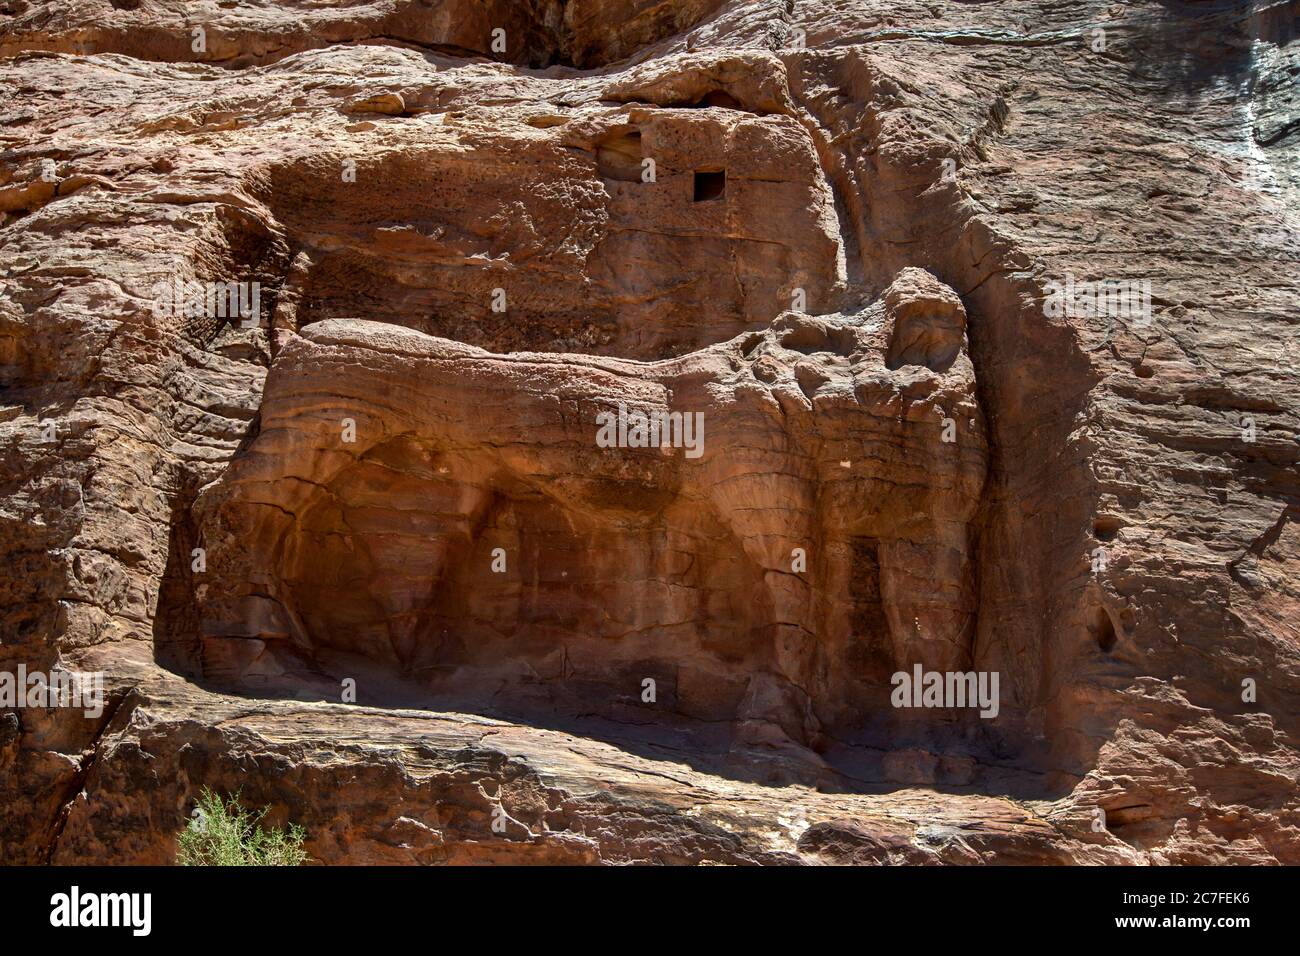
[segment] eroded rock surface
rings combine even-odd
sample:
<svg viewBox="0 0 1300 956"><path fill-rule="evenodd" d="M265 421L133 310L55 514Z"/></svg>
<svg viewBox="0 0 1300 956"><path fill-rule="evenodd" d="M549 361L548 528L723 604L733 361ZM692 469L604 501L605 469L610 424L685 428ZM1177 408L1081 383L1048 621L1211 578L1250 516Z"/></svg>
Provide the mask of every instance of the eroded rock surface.
<svg viewBox="0 0 1300 956"><path fill-rule="evenodd" d="M0 669L104 671L109 697L101 713L19 706L0 714L0 858L5 862L169 862L199 786L235 791L310 830L308 849L321 862L792 863L1299 863L1300 495L1298 4L693 2L355 3L15 0L0 15ZM999 674L998 713L892 706L891 675L913 670ZM609 447L597 435L619 409L703 426L666 447ZM1106 280L1150 283L1147 309L1052 309L1053 288ZM257 284L259 315L249 324L187 303L214 283Z"/></svg>
<svg viewBox="0 0 1300 956"><path fill-rule="evenodd" d="M610 711L651 676L660 684L660 708L700 719L769 718L805 745L823 723L848 726L885 711L889 675L916 662L935 670L964 669L973 637L973 525L987 468L987 449L956 294L910 275L877 306L850 317L782 315L771 327L677 359L651 363L529 353L499 355L373 322L331 320L308 326L279 353L266 384L258 436L194 508L209 567L196 587L205 675L281 672L324 647L383 661L409 675L433 675L444 690L518 694L551 683L570 696L578 683L586 711ZM915 353L915 311L928 308L950 335L933 348L942 376L923 366L887 370L885 352ZM662 425L637 448L600 447L598 421L631 433L638 415ZM945 420L962 433L958 448L940 440Z"/></svg>

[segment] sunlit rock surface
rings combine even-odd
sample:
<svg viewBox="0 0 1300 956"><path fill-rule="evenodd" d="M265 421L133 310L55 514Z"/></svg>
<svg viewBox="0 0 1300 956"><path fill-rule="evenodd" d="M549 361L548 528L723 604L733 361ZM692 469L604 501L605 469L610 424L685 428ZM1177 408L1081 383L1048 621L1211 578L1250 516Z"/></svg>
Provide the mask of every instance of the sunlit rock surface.
<svg viewBox="0 0 1300 956"><path fill-rule="evenodd" d="M323 863L1300 863L1300 442L1300 4L906 3L394 0L366 3L14 0L0 12L0 669L103 671L104 709L0 707L0 863L169 863L200 786L234 792L309 831L307 850ZM895 674L998 674L997 707L895 707ZM217 314L202 293L220 283L258 305L254 322ZM669 425L668 441L631 440L640 414ZM1099 282L1137 298L1086 298Z"/></svg>

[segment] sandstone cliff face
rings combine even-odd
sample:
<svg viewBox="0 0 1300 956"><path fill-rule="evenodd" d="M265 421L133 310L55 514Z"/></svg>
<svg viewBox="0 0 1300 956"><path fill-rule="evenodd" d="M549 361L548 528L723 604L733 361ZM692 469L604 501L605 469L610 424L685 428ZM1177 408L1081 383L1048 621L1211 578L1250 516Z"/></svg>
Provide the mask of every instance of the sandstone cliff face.
<svg viewBox="0 0 1300 956"><path fill-rule="evenodd" d="M333 862L1300 863L1300 524L1298 4L667 2L190 3L174 0L9 1L0 15L0 671L104 671L103 713L19 706L0 714L0 858L5 862L168 862L199 786L233 790L308 828L314 858ZM895 706L893 674L998 674L997 710ZM1140 309L1060 294L1104 281L1143 291ZM257 301L253 322L213 307L215 285ZM652 419L668 440L634 437Z"/></svg>

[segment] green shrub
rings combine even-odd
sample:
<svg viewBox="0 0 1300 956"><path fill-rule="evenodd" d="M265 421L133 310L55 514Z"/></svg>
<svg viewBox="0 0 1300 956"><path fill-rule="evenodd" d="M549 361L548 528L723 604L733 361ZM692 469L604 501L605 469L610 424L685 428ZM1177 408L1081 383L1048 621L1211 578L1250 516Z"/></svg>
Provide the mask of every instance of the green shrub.
<svg viewBox="0 0 1300 956"><path fill-rule="evenodd" d="M254 812L240 806L238 792L226 801L204 786L197 801L197 809L178 839L177 863L186 866L297 866L309 859L302 847L306 834L303 828L292 824L285 830L259 826L270 807Z"/></svg>

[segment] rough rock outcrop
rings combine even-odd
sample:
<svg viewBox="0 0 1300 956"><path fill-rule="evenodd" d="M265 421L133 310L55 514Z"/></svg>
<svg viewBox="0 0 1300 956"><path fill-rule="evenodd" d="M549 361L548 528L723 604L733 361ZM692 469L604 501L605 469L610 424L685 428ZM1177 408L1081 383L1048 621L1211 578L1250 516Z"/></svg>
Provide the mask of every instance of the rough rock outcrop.
<svg viewBox="0 0 1300 956"><path fill-rule="evenodd" d="M980 4L399 0L359 3L14 0L0 5L0 572L0 671L103 671L104 708L0 707L0 862L169 862L199 786L233 791L309 829L308 851L321 862L1300 863L1300 484L1298 4ZM998 674L997 708L896 706L895 674ZM669 430L642 442L640 414Z"/></svg>
<svg viewBox="0 0 1300 956"><path fill-rule="evenodd" d="M203 670L209 677L285 671L291 658L314 660L322 648L351 652L413 675L433 675L448 691L527 692L513 684L581 686L581 707L602 712L639 695L643 678L657 679L658 706L700 719L763 718L746 707L784 705L777 723L806 745L820 723L846 725L886 711L889 675L916 662L944 672L968 666L974 608L971 544L988 458L972 368L965 354L960 301L935 280L915 270L876 307L850 317L783 315L766 330L656 364L532 353L496 354L376 323L333 319L308 326L279 353L265 388L258 436L193 509L208 567L195 581ZM920 363L889 372L883 356L900 348L919 363L915 312L928 308L948 336L929 349L937 373Z"/></svg>

